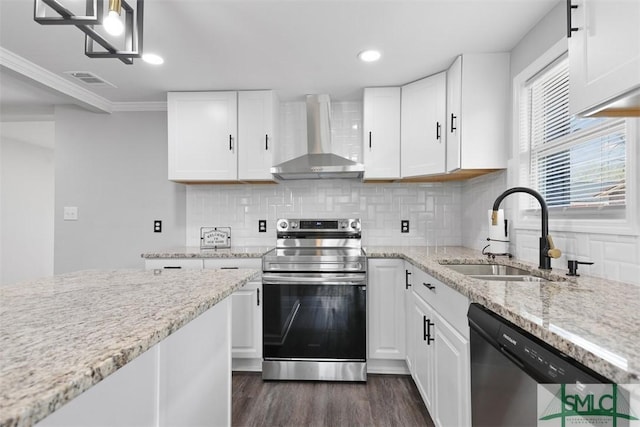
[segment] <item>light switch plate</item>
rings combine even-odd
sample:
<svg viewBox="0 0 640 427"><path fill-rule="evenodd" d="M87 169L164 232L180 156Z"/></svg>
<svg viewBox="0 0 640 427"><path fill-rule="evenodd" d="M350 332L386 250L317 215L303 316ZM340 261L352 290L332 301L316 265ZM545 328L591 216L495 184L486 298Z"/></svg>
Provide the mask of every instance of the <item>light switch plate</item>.
<svg viewBox="0 0 640 427"><path fill-rule="evenodd" d="M78 208L76 207L64 207L63 210L63 219L66 221L73 221L78 220Z"/></svg>

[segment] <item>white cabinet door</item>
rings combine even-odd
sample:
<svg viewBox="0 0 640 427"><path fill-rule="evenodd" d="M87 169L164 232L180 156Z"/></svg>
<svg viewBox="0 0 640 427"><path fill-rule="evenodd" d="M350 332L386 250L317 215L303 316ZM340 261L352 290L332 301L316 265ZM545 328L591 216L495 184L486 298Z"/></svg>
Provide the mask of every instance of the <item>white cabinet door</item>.
<svg viewBox="0 0 640 427"><path fill-rule="evenodd" d="M434 313L431 307L413 292L413 301L412 310L408 315L412 318L411 335L409 338L412 342L413 364L412 376L421 395L427 409L433 418L435 407L435 381L434 374L435 366L433 333Z"/></svg>
<svg viewBox="0 0 640 427"><path fill-rule="evenodd" d="M433 336L435 376L436 409L430 413L435 414L434 422L437 426L448 427L471 426L470 387L470 368L469 341L455 330L449 323L440 316L436 314L430 331Z"/></svg>
<svg viewBox="0 0 640 427"><path fill-rule="evenodd" d="M384 87L382 88L365 88L363 102L363 117L364 147L363 154L365 169L364 178L372 180L379 179L396 179L400 177L400 87Z"/></svg>
<svg viewBox="0 0 640 427"><path fill-rule="evenodd" d="M233 358L262 358L262 320L261 281L249 283L237 290L232 295L232 354Z"/></svg>
<svg viewBox="0 0 640 427"><path fill-rule="evenodd" d="M401 174L403 178L407 178L428 175L445 173L446 135L445 123L446 85L446 73L442 72L407 85L402 87L401 112Z"/></svg>
<svg viewBox="0 0 640 427"><path fill-rule="evenodd" d="M243 180L274 180L269 170L273 163L273 156L275 144L275 121L277 104L273 91L242 91L238 93L238 179Z"/></svg>
<svg viewBox="0 0 640 427"><path fill-rule="evenodd" d="M405 275L405 311L405 329L406 345L405 343L406 361L407 367L410 373L413 373L414 369L415 346L413 338L414 334L413 329L414 318L412 315L414 304L414 300L412 288L415 281L415 270L419 270L408 262L404 261Z"/></svg>
<svg viewBox="0 0 640 427"><path fill-rule="evenodd" d="M578 7L571 10L571 26L578 29L572 32L569 42L570 92L570 114L584 113L589 114L605 103L636 88L640 88L640 2L636 0L572 0L572 4Z"/></svg>
<svg viewBox="0 0 640 427"><path fill-rule="evenodd" d="M508 152L507 123L505 119L509 114L509 53L492 53L490 54L466 54L457 58L447 72L446 161L447 172L453 172L461 169L468 170L506 169Z"/></svg>
<svg viewBox="0 0 640 427"><path fill-rule="evenodd" d="M406 355L405 350L405 321L404 310L405 304L404 285L404 264L402 260L396 259L368 259L368 283L369 355L369 359L395 359L404 360Z"/></svg>
<svg viewBox="0 0 640 427"><path fill-rule="evenodd" d="M169 92L168 97L168 172L169 180L185 182L237 180L237 92Z"/></svg>

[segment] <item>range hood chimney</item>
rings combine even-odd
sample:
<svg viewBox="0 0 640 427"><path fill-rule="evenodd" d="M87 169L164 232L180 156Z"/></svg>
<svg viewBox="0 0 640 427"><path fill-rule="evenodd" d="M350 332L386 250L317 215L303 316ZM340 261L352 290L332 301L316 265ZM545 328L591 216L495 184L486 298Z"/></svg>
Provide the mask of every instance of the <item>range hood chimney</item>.
<svg viewBox="0 0 640 427"><path fill-rule="evenodd" d="M271 172L276 179L283 180L306 179L331 179L350 178L362 179L364 172L364 165L331 153L330 101L329 96L325 94L319 95L307 95L306 101L307 121L307 137L308 153L304 155L282 163L271 168Z"/></svg>

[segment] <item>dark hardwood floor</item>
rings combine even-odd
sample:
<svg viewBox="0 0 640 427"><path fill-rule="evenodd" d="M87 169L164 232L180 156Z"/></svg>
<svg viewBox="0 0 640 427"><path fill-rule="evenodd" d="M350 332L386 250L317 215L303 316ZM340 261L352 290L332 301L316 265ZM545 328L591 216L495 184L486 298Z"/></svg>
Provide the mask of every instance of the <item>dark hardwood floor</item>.
<svg viewBox="0 0 640 427"><path fill-rule="evenodd" d="M292 381L262 381L260 373L234 372L232 379L232 426L411 426L435 426L432 421L410 376L392 375L368 375L367 383Z"/></svg>

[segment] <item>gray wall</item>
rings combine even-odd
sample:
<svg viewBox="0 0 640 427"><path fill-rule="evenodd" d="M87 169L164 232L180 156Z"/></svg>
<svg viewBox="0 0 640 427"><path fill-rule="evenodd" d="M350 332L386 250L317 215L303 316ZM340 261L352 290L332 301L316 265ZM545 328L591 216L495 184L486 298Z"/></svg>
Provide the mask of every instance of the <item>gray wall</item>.
<svg viewBox="0 0 640 427"><path fill-rule="evenodd" d="M7 122L1 121L0 126L0 284L6 284L33 279L53 274L54 222L54 123L50 121L17 121Z"/></svg>
<svg viewBox="0 0 640 427"><path fill-rule="evenodd" d="M54 270L56 274L82 269L95 268L141 268L143 264L140 254L149 250L185 245L185 186L167 181L167 133L166 112L119 112L108 115L88 112L72 107L58 107L55 113L55 259ZM78 207L79 221L63 221L63 209L66 205ZM163 233L153 233L153 222L156 218L163 221Z"/></svg>
<svg viewBox="0 0 640 427"><path fill-rule="evenodd" d="M511 52L511 75L512 79L521 72L534 60L540 56L557 42L566 36L566 2L560 1L532 30L527 33Z"/></svg>

